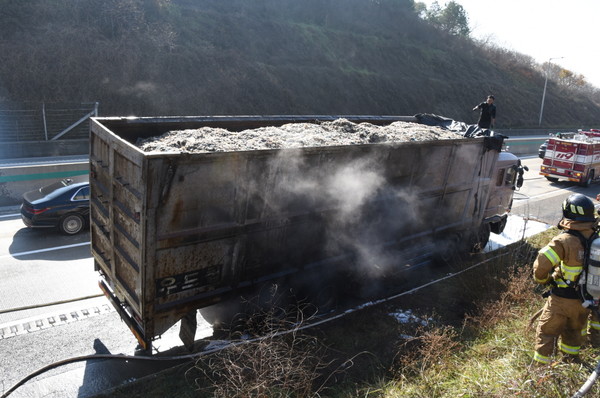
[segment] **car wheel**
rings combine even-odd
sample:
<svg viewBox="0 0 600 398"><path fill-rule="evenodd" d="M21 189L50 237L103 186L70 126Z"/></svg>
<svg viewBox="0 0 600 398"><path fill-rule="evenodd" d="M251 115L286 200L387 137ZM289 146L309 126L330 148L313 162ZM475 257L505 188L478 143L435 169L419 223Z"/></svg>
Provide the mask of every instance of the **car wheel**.
<svg viewBox="0 0 600 398"><path fill-rule="evenodd" d="M61 232L67 235L73 235L78 233L82 231L85 224L84 218L80 215L76 214L68 214L61 219L59 226Z"/></svg>

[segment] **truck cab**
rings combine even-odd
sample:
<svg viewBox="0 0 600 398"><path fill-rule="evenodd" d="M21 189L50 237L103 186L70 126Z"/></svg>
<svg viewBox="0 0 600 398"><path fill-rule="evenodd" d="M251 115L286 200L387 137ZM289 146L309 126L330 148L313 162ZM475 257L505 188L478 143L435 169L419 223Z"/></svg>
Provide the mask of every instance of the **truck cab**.
<svg viewBox="0 0 600 398"><path fill-rule="evenodd" d="M494 175L495 177L490 186L491 191L484 216L484 222L489 224L491 232L498 234L502 233L506 225L507 219L512 207L514 191L522 185L522 180L523 168L519 159L514 154L507 152L501 152L495 166Z"/></svg>

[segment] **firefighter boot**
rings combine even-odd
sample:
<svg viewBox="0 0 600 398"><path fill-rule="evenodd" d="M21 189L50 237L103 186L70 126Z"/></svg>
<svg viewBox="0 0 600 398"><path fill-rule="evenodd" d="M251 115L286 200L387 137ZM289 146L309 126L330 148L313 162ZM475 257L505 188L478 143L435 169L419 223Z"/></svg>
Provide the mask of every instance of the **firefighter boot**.
<svg viewBox="0 0 600 398"><path fill-rule="evenodd" d="M593 314L589 322L588 337L589 344L594 348L600 348L600 321L598 318L598 316Z"/></svg>

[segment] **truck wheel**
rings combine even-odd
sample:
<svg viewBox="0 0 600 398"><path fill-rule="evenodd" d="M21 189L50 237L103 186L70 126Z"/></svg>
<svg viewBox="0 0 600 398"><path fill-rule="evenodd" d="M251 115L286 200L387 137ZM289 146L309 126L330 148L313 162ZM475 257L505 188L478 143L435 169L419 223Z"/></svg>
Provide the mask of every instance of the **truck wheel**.
<svg viewBox="0 0 600 398"><path fill-rule="evenodd" d="M434 267L445 267L452 262L464 260L466 255L470 254L470 248L466 244L467 238L464 233L456 232L445 236L436 238L436 244L431 255L431 262Z"/></svg>
<svg viewBox="0 0 600 398"><path fill-rule="evenodd" d="M482 251L488 243L491 231L490 223L485 223L480 226L479 230L475 233L471 234L470 247L470 253L477 253Z"/></svg>
<svg viewBox="0 0 600 398"><path fill-rule="evenodd" d="M491 223L490 226L491 232L495 233L496 234L501 234L504 230L506 226L507 222L507 217L503 217L500 222Z"/></svg>
<svg viewBox="0 0 600 398"><path fill-rule="evenodd" d="M551 182L558 182L559 180L558 178L554 177L545 176L546 179Z"/></svg>
<svg viewBox="0 0 600 398"><path fill-rule="evenodd" d="M589 185L593 182L594 176L594 170L590 170L588 174L586 179L583 181L581 181L579 185L583 187L589 187Z"/></svg>
<svg viewBox="0 0 600 398"><path fill-rule="evenodd" d="M85 221L81 215L75 214L68 214L62 218L59 225L59 228L62 233L68 235L74 235L82 231L85 224Z"/></svg>

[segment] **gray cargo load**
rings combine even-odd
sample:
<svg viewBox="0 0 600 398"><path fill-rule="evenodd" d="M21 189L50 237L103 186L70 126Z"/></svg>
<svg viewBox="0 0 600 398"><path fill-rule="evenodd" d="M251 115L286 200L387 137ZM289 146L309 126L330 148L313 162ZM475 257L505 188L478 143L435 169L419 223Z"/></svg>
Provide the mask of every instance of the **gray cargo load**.
<svg viewBox="0 0 600 398"><path fill-rule="evenodd" d="M504 158L503 176L498 175L498 161L503 137L485 137L424 141L210 153L173 153L143 152L134 143L173 130L219 127L233 131L296 122L315 123L337 119L332 116L225 116L213 117L92 118L90 148L91 224L91 246L96 268L101 276L100 285L144 347L191 311L211 305L244 288L287 275L352 264L368 269L370 262L406 270L428 261L435 247L480 239L487 241L491 222L505 221L512 197L515 156ZM407 117L343 116L350 121L385 125L398 120L415 120ZM494 203L491 215L487 205L498 189L507 187L510 193L503 203Z"/></svg>

